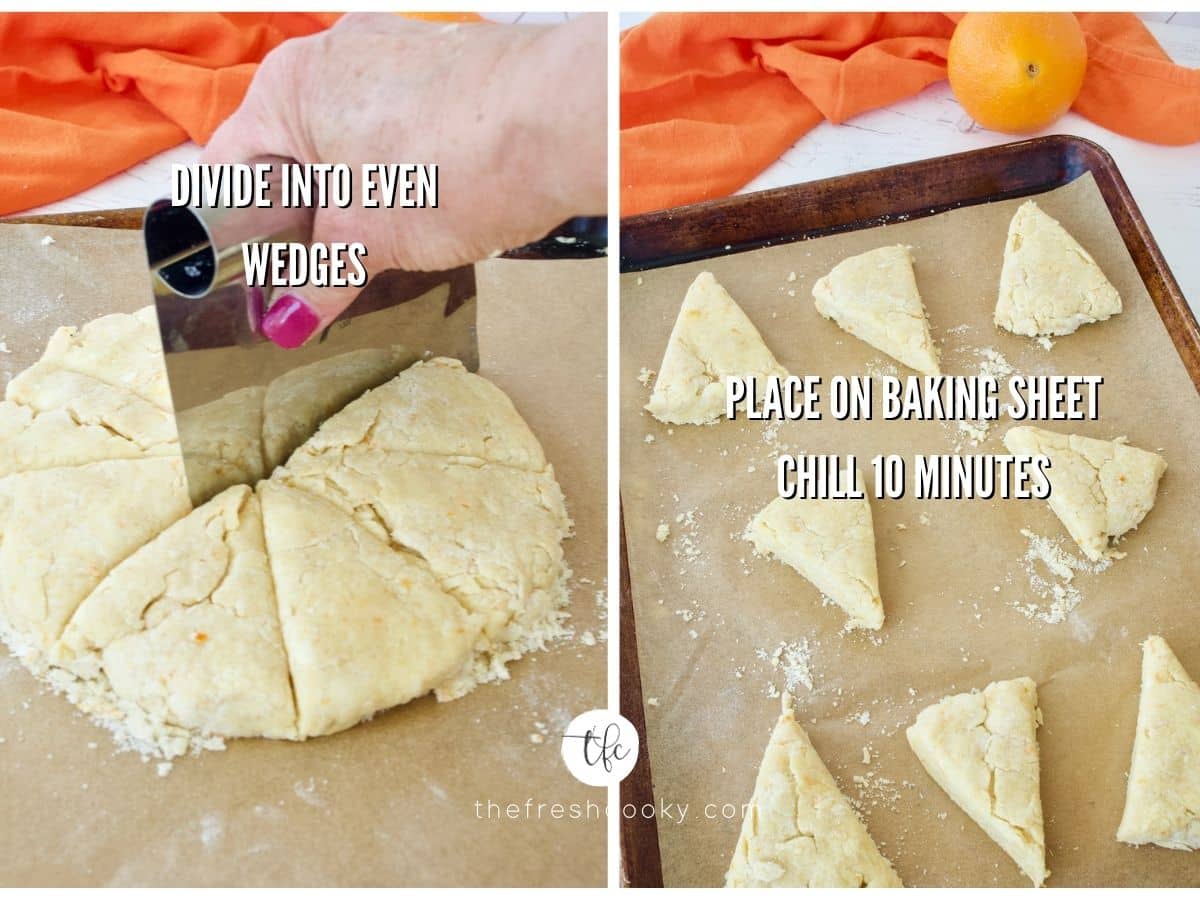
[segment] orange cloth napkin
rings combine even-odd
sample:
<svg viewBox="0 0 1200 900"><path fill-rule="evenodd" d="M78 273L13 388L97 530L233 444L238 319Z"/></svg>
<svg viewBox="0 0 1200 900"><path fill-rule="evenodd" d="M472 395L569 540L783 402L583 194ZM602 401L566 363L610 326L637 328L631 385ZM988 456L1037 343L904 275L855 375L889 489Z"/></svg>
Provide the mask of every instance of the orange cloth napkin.
<svg viewBox="0 0 1200 900"><path fill-rule="evenodd" d="M889 13L791 13L658 14L624 34L621 41L621 187L623 216L723 196L736 191L782 155L802 135L824 119L837 123L909 96L946 77L946 53L958 14L893 12ZM1139 139L1170 145L1200 141L1200 71L1174 65L1136 15L1123 13L1078 13L1087 40L1089 60L1085 84L1072 109L1106 128Z"/></svg>
<svg viewBox="0 0 1200 900"><path fill-rule="evenodd" d="M0 199L0 216L68 197L163 150L189 139L204 144L222 120L236 110L263 56L289 38L315 33L335 23L341 13L9 13L0 15ZM472 14L418 13L415 18L461 21L479 19Z"/></svg>

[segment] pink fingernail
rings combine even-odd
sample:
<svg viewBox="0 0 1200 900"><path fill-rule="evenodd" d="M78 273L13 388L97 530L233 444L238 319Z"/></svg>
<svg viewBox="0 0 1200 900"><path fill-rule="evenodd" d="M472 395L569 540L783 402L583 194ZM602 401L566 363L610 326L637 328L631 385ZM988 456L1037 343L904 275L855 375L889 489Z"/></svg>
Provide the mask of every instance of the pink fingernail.
<svg viewBox="0 0 1200 900"><path fill-rule="evenodd" d="M317 313L299 296L292 294L285 294L272 304L262 321L262 332L269 340L286 349L292 349L301 346L319 327L320 319Z"/></svg>

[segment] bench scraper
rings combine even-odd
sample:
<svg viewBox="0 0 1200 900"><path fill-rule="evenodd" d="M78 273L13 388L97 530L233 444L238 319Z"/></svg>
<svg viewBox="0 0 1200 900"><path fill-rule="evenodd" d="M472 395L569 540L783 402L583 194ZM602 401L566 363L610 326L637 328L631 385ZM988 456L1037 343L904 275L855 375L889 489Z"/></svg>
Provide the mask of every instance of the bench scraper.
<svg viewBox="0 0 1200 900"><path fill-rule="evenodd" d="M147 208L143 230L168 377L192 503L197 505L235 483L252 483L267 476L329 416L366 391L385 382L418 360L432 355L458 358L472 372L479 366L476 326L476 279L473 264L439 272L384 271L375 275L352 304L320 334L298 349L282 349L258 333L261 319L273 300L273 289L246 285L241 245L245 242L311 242L313 210L280 207L240 209L174 207L164 198ZM588 259L607 255L607 221L601 218L573 218L540 241L502 254L513 259ZM259 157L250 163L272 162L272 199L279 199L279 170L291 160Z"/></svg>

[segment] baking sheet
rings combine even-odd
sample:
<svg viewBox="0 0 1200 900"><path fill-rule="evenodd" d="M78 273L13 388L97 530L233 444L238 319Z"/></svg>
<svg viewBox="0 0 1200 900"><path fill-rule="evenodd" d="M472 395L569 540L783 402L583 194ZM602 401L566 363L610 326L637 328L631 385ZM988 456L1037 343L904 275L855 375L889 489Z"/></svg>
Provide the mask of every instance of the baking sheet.
<svg viewBox="0 0 1200 900"><path fill-rule="evenodd" d="M1035 198L1091 252L1125 299L1121 316L1056 340L1051 350L991 325L1008 221L1022 200L997 202L882 227L621 276L621 353L622 493L665 885L721 885L780 700L768 694L785 686L787 665L770 661L782 642L793 645L792 663L808 661L811 690L800 683L800 665L791 665L797 718L907 885L1029 885L1015 865L930 779L908 747L903 732L921 709L946 695L1026 674L1036 679L1045 724L1039 732L1050 885L1200 885L1200 855L1116 843L1136 718L1142 639L1162 633L1193 676L1200 676L1200 612L1195 592L1200 573L1200 462L1200 401L1090 175ZM657 369L686 288L698 272L710 269L746 311L780 361L794 375L879 374L913 374L818 316L810 294L814 281L847 256L895 242L913 245L918 281L947 374L979 374L989 347L1023 374L1103 374L1100 421L1045 425L1103 438L1127 435L1131 443L1161 452L1169 464L1152 513L1122 544L1128 556L1101 573L1077 573L1072 582L1083 600L1059 625L1028 618L1016 605L1051 606L1033 591L1022 528L1061 541L1064 551L1082 556L1043 501L934 501L872 501L880 582L887 620L880 633L842 633L845 616L791 568L756 556L740 535L751 516L775 496L774 459L779 452L855 453L870 484L869 459L878 453L1002 453L1003 419L977 447L952 424L925 422L720 422L712 427L664 426L642 410L651 389L638 381L641 368ZM667 542L655 541L660 522L672 529Z"/></svg>
<svg viewBox="0 0 1200 900"><path fill-rule="evenodd" d="M227 751L177 760L166 778L133 754L115 752L107 733L92 725L60 697L41 692L36 682L7 654L0 655L0 793L0 883L7 885L604 885L606 875L604 791L577 783L560 759L559 736L576 713L605 705L604 587L605 481L605 262L601 261L491 261L479 268L481 370L506 390L540 438L564 489L577 534L565 547L574 574L571 612L577 637L549 652L534 654L511 666L512 679L446 704L421 699L341 734L302 743L232 740ZM139 233L98 229L0 225L0 338L12 352L0 355L0 386L38 357L52 329L114 311L131 311L151 302ZM581 816L553 819L551 811L524 813L525 800L579 805ZM523 804L517 820L479 818L475 803ZM592 646L580 639L585 631L598 638Z"/></svg>

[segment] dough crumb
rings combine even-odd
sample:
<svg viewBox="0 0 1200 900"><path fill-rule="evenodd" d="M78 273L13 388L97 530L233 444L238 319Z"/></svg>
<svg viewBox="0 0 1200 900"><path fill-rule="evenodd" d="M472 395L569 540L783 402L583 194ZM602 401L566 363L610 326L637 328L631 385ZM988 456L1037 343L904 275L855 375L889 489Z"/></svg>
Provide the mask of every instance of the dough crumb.
<svg viewBox="0 0 1200 900"><path fill-rule="evenodd" d="M644 438L644 442L647 444L651 444L655 442L656 438L653 434L647 433Z"/></svg>
<svg viewBox="0 0 1200 900"><path fill-rule="evenodd" d="M798 279L795 271L790 271L786 279L789 282L794 282Z"/></svg>
<svg viewBox="0 0 1200 900"><path fill-rule="evenodd" d="M532 744L539 745L545 743L545 738L543 734L537 733L532 733L529 735L529 739Z"/></svg>
<svg viewBox="0 0 1200 900"><path fill-rule="evenodd" d="M851 798L851 802L860 812L881 807L891 810L897 809L901 796L897 783L893 779L886 777L876 771L872 770L862 775L853 775L852 780L857 792L857 797Z"/></svg>
<svg viewBox="0 0 1200 900"><path fill-rule="evenodd" d="M782 674L787 692L793 693L800 684L809 690L813 690L813 674L811 666L811 647L806 637L796 641L781 642L772 652L760 647L755 652L758 659L769 664L771 669ZM778 690L772 682L768 687L768 697L778 697Z"/></svg>
<svg viewBox="0 0 1200 900"><path fill-rule="evenodd" d="M644 386L648 386L655 375L654 371L645 367L642 367L637 378L638 381Z"/></svg>
<svg viewBox="0 0 1200 900"><path fill-rule="evenodd" d="M977 446L987 439L990 429L990 424L985 422L961 421L957 423L958 431L974 446Z"/></svg>
<svg viewBox="0 0 1200 900"><path fill-rule="evenodd" d="M1037 342L1044 350L1048 351L1052 349L1054 345L1054 341L1047 335L1042 335L1037 338Z"/></svg>
<svg viewBox="0 0 1200 900"><path fill-rule="evenodd" d="M40 243L42 247L46 247L52 245L56 243L55 239L51 235L47 235L42 238Z"/></svg>
<svg viewBox="0 0 1200 900"><path fill-rule="evenodd" d="M655 537L657 541L661 543L666 541L670 535L670 526L665 522L660 522L656 530Z"/></svg>
<svg viewBox="0 0 1200 900"><path fill-rule="evenodd" d="M661 704L659 698L655 697L648 697L647 700L647 704L652 707L657 707Z"/></svg>
<svg viewBox="0 0 1200 900"><path fill-rule="evenodd" d="M677 514L675 518L675 524L681 526L681 532L676 541L675 555L690 561L695 561L701 557L700 547L696 540L698 529L697 514L695 508Z"/></svg>
<svg viewBox="0 0 1200 900"><path fill-rule="evenodd" d="M169 761L157 763L156 770L158 777L165 777L170 774L173 768L173 763Z"/></svg>
<svg viewBox="0 0 1200 900"><path fill-rule="evenodd" d="M579 635L580 642L587 646L595 646L597 642L596 638L592 631L588 630Z"/></svg>
<svg viewBox="0 0 1200 900"><path fill-rule="evenodd" d="M1001 353L992 347L976 348L976 353L982 360L979 367L979 375L995 377L1001 383L1009 376L1015 373L1015 369Z"/></svg>
<svg viewBox="0 0 1200 900"><path fill-rule="evenodd" d="M865 765L869 765L872 760L870 749L865 745L862 749L862 763Z"/></svg>

